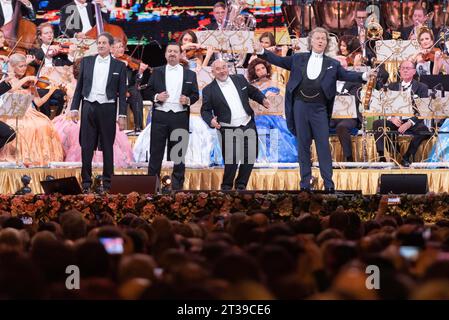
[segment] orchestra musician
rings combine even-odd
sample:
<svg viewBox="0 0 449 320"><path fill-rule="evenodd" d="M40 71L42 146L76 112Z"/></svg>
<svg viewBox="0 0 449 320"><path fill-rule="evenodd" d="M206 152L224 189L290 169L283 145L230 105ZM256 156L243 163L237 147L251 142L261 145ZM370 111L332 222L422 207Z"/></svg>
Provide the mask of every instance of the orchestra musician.
<svg viewBox="0 0 449 320"><path fill-rule="evenodd" d="M217 2L213 7L213 13L215 20L215 21L205 26L205 29L210 30L218 30L222 29L223 26L226 13L226 6L224 2Z"/></svg>
<svg viewBox="0 0 449 320"><path fill-rule="evenodd" d="M9 59L9 66L10 72L6 79L0 87L4 87L2 99L9 93L18 93L31 96L31 104L26 111L24 116L18 120L21 129L17 137L18 151L11 145L6 145L0 153L0 159L3 161L13 161L17 160L38 165L45 165L52 161L63 161L64 154L62 145L58 135L50 119L36 110L40 108L50 97L55 90L60 87L61 83L51 81L48 93L43 98L36 94L35 87L40 80L35 75L26 76L27 65L25 56L17 53L11 55ZM16 126L16 118L9 118L4 120L9 126Z"/></svg>
<svg viewBox="0 0 449 320"><path fill-rule="evenodd" d="M208 65L214 53L214 49L211 47L204 48L198 43L198 39L195 33L191 30L185 30L181 35L178 42L181 46L181 61L187 62L189 69L195 71L200 69ZM205 54L204 60L203 58L203 54Z"/></svg>
<svg viewBox="0 0 449 320"><path fill-rule="evenodd" d="M402 158L402 165L409 166L413 159L417 151L419 146L428 136L419 133L428 132L428 129L423 120L416 117L420 114L415 109L415 116L411 117L392 117L386 120L386 126L392 130L396 131L401 134L411 134L413 137L408 149ZM394 91L403 91L409 93L413 100L417 97L422 98L428 97L428 86L413 79L416 73L416 66L411 60L406 60L401 63L399 70L401 81L390 84L388 88ZM384 152L384 143L385 133L380 129L384 127L384 119L380 119L373 122L373 129L376 142L376 147L380 162L386 162Z"/></svg>
<svg viewBox="0 0 449 320"><path fill-rule="evenodd" d="M421 27L418 34L418 42L421 49L410 58L412 62L416 63L416 71L419 76L423 75L427 75L434 74L434 62L435 52L442 51L438 48L434 47L434 37L433 33L430 28L425 27Z"/></svg>
<svg viewBox="0 0 449 320"><path fill-rule="evenodd" d="M79 38L84 38L86 33L96 25L96 20L94 2L98 3L101 8L101 13L103 20L108 21L108 10L104 0L93 0L93 2L88 2L85 0L74 0L61 8L60 15L60 22L59 27L62 34L70 38L76 37Z"/></svg>
<svg viewBox="0 0 449 320"><path fill-rule="evenodd" d="M30 20L36 20L36 15L33 6L32 2L29 0L0 0L0 27L5 25L12 20L13 16L13 12L16 4L16 1L20 1L23 5L21 7L21 11L22 15Z"/></svg>
<svg viewBox="0 0 449 320"><path fill-rule="evenodd" d="M141 93L138 87L141 84L144 72L148 69L148 65L140 61L137 62L138 67L130 65L135 61L129 62L128 59L129 56L125 56L125 45L121 40L116 38L112 47L111 52L113 57L125 63L127 67L127 101L133 113L134 119L134 126L135 132L140 132L143 128L143 101Z"/></svg>
<svg viewBox="0 0 449 320"><path fill-rule="evenodd" d="M401 30L401 38L404 40L416 40L418 37L418 35L420 27L424 26L427 21L428 18L426 10L422 6L418 5L414 7L412 19L413 23L411 26L405 27Z"/></svg>

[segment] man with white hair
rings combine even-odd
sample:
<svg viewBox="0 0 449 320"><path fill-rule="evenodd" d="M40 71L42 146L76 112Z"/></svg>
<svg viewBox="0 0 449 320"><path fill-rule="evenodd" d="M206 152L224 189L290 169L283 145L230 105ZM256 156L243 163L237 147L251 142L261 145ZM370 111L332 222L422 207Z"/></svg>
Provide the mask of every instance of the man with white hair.
<svg viewBox="0 0 449 320"><path fill-rule="evenodd" d="M355 82L367 81L367 74L345 70L337 60L331 58L325 54L329 44L329 34L326 29L318 27L310 32L308 38L308 44L310 52L297 53L292 56L280 57L261 47L260 43L255 42L254 47L255 52L262 58L273 64L291 71L290 77L286 87L285 106L285 113L288 128L297 138L301 179L299 188L304 191L310 191L312 178L311 161L311 154L310 147L314 138L318 155L320 172L324 182L325 191L329 193L335 192L332 176L332 158L329 143L329 121L332 115L332 110L335 97L337 80Z"/></svg>

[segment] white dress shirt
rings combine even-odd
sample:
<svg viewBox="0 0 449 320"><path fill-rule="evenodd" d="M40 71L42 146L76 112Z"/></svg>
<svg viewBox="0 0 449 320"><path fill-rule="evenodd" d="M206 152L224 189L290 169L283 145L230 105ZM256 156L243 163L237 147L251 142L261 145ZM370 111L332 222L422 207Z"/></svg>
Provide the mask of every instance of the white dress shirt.
<svg viewBox="0 0 449 320"><path fill-rule="evenodd" d="M53 64L53 59L52 57L48 58L46 54L48 53L48 51L49 45L44 44L42 43L41 47L43 51L45 56L44 57L44 66L52 66Z"/></svg>
<svg viewBox="0 0 449 320"><path fill-rule="evenodd" d="M87 3L83 4L75 0L75 3L81 19L82 25L83 27L81 32L84 33L85 33L91 29L93 27L92 26L90 22L87 10Z"/></svg>
<svg viewBox="0 0 449 320"><path fill-rule="evenodd" d="M13 13L13 9L11 0L0 0L0 3L3 11L4 19L4 24L6 24L12 20Z"/></svg>
<svg viewBox="0 0 449 320"><path fill-rule="evenodd" d="M103 59L99 54L96 58L94 67L92 83L92 87L89 95L86 99L87 101L94 102L96 101L100 103L113 103L116 101L113 99L109 100L106 94L106 90L109 72L111 60L111 56L109 55Z"/></svg>
<svg viewBox="0 0 449 320"><path fill-rule="evenodd" d="M323 60L323 53L316 53L312 51L307 65L307 75L310 80L314 80L318 78L318 77L321 72Z"/></svg>
<svg viewBox="0 0 449 320"><path fill-rule="evenodd" d="M158 103L156 110L167 112L169 111L178 112L185 111L184 107L179 102L182 92L183 78L183 67L180 65L172 66L167 63L166 67L165 80L166 90L169 96L169 98L162 104ZM155 97L156 103L157 101L157 94Z"/></svg>
<svg viewBox="0 0 449 320"><path fill-rule="evenodd" d="M408 82L401 81L401 91L407 92L408 95L412 95L411 94L412 81ZM409 119L412 117L403 116L402 115L401 120L406 121L408 120L409 121L413 124L411 125L415 125L415 123L411 120ZM411 98L414 99L414 97Z"/></svg>
<svg viewBox="0 0 449 320"><path fill-rule="evenodd" d="M231 123L221 123L222 126L227 127L237 127L246 125L251 121L251 116L247 114L244 108L239 94L236 87L229 76L225 81L219 81L217 78L217 82L221 91L223 94L228 105L231 110Z"/></svg>

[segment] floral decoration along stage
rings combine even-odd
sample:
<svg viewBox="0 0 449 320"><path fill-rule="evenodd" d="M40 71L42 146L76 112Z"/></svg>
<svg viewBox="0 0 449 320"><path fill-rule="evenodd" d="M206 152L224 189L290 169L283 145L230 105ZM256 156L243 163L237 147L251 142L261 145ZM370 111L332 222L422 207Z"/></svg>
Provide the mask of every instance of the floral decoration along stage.
<svg viewBox="0 0 449 320"><path fill-rule="evenodd" d="M263 213L273 220L287 220L294 219L307 212L325 216L337 210L348 212L356 212L362 220L373 219L380 214L385 215L393 214L403 216L411 214L423 217L426 224L449 218L449 194L430 194L419 196L405 195L401 197L401 204L394 206L387 205L386 197L377 195L371 196L354 195L344 196L301 193L295 194L287 193L273 194L251 193L224 193L217 191L210 192L186 193L181 192L171 195L158 195L152 196L135 193L124 195L82 195L72 196L50 195L26 195L22 196L6 195L0 195L0 213L8 213L14 216L25 216L32 217L34 222L40 222L57 220L60 214L68 210L75 209L83 213L86 219L93 220L101 213L107 212L118 222L127 215L132 214L151 222L156 216L163 215L170 219L182 222L217 221L236 212L243 212L248 214Z"/></svg>

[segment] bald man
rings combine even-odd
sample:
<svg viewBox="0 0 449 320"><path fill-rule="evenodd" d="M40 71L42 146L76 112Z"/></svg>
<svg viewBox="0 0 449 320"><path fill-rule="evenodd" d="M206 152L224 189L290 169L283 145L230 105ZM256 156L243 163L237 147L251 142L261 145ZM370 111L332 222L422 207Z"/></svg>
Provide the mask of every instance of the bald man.
<svg viewBox="0 0 449 320"><path fill-rule="evenodd" d="M248 83L244 76L240 75L229 75L229 71L227 63L221 60L215 60L212 65L212 73L215 79L203 89L203 102L201 110L201 115L203 119L209 126L218 130L224 162L224 172L223 181L221 187L222 190L230 190L234 187L238 190L245 190L253 168L257 156L258 146L258 140L257 131L254 119L254 112L249 104L249 98L269 108L269 102L261 92L255 87ZM238 168L239 170L236 180L235 175Z"/></svg>

